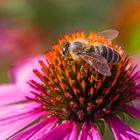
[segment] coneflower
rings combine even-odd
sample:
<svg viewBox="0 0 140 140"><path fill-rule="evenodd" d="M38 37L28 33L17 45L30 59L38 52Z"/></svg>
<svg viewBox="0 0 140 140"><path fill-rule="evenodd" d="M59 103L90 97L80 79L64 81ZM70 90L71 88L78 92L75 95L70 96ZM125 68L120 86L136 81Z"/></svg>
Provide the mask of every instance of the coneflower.
<svg viewBox="0 0 140 140"><path fill-rule="evenodd" d="M95 33L90 33L88 41L93 41L97 43L101 43L111 47L120 54L122 60L118 63L109 65L111 72L111 76L105 76L96 71L88 64L86 62L76 61L71 57L65 57L62 53L62 46L65 41L72 41L76 39L86 39L86 35L82 31L71 35L65 35L64 38L59 39L58 44L52 46L52 50L47 52L45 60L39 60L41 70L31 65L34 65L34 59L28 61L25 63L36 69L32 70L35 74L35 78L31 75L26 74L26 70L30 68L25 66L25 72L18 72L18 77L21 82L20 76L29 77L26 79L33 79L27 82L32 87L31 91L32 95L29 95L29 89L23 84L16 82L10 85L5 85L0 87L1 110L0 113L0 138L3 139L20 140L18 139L27 140L27 139L34 140L61 140L65 139L70 140L100 140L101 138L103 128L105 123L107 123L113 133L116 140L140 140L140 134L131 128L121 120L121 116L125 113L140 119L140 110L139 110L132 106L132 101L140 98L140 74L135 70L136 66L132 64L131 60L129 58L124 52L121 47L113 46L111 41L106 40L104 37L99 36Z"/></svg>

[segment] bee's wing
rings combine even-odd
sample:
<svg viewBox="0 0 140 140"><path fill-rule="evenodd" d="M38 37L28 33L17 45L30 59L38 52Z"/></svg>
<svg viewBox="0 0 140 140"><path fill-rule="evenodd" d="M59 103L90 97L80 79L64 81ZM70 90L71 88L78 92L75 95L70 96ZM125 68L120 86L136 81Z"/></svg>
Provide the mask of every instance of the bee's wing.
<svg viewBox="0 0 140 140"><path fill-rule="evenodd" d="M88 53L82 52L84 53L79 53L79 56L92 67L97 71L102 74L108 76L110 76L111 75L110 68L109 68L107 60L103 57L97 54L93 53Z"/></svg>
<svg viewBox="0 0 140 140"><path fill-rule="evenodd" d="M112 40L116 38L119 34L120 33L116 30L115 30L109 29L111 30L106 30L98 33L97 35L105 37L107 39Z"/></svg>

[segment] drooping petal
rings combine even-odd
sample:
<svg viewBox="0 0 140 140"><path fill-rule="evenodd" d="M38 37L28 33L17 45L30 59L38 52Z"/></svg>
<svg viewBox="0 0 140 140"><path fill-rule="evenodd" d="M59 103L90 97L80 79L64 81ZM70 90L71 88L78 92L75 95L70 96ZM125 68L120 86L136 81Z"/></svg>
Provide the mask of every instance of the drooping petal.
<svg viewBox="0 0 140 140"><path fill-rule="evenodd" d="M126 104L125 110L128 114L133 115L135 117L140 119L140 110L137 109L137 108L127 105Z"/></svg>
<svg viewBox="0 0 140 140"><path fill-rule="evenodd" d="M82 129L78 138L78 140L101 140L101 138L96 128L93 123L85 122L82 127Z"/></svg>
<svg viewBox="0 0 140 140"><path fill-rule="evenodd" d="M39 139L46 133L51 130L53 126L57 123L58 119L55 117L52 117L48 118L42 121L31 127L27 129L26 129L15 136L11 138L13 139L11 140L17 140L21 138L26 140L28 139L32 140ZM45 127L45 132L41 130L44 130Z"/></svg>
<svg viewBox="0 0 140 140"><path fill-rule="evenodd" d="M14 118L18 120L17 121L11 122L5 122L5 125L3 122L3 125L0 125L0 139L5 139L17 132L22 129L26 126L38 119L42 117L42 114L31 114L27 116L25 115L26 116L22 116L22 118L16 118L16 117Z"/></svg>
<svg viewBox="0 0 140 140"><path fill-rule="evenodd" d="M39 131L30 138L30 140L40 139L46 134L57 124L58 120L56 120L51 122L47 125L46 125Z"/></svg>
<svg viewBox="0 0 140 140"><path fill-rule="evenodd" d="M28 93L23 91L15 85L13 84L2 84L4 85L0 85L0 101L1 99L0 104L0 106L9 105L17 102L24 101L26 100L25 96L29 96L26 94Z"/></svg>
<svg viewBox="0 0 140 140"><path fill-rule="evenodd" d="M140 140L140 134L131 128L119 119L116 117L112 115L110 115L106 117L106 120L110 127L114 135L115 139L116 140Z"/></svg>
<svg viewBox="0 0 140 140"><path fill-rule="evenodd" d="M19 107L20 108L16 107L19 105L11 106L13 107L9 106L11 107L5 107L2 109L1 107L0 116L0 139L5 139L12 135L24 127L28 125L32 122L41 117L45 114L43 113L45 112L36 110L29 108L28 108L29 106L23 107L25 108ZM36 107L35 105L34 107ZM15 108L15 112L14 110ZM33 109L33 106L32 107Z"/></svg>
<svg viewBox="0 0 140 140"><path fill-rule="evenodd" d="M32 108L36 108L40 105L36 103L34 103L30 102L32 103L28 103L24 104L26 103L22 104L16 104L8 106L0 107L0 120L2 120L8 118L12 116L16 116L22 113L24 113L29 112L27 111L34 109Z"/></svg>
<svg viewBox="0 0 140 140"><path fill-rule="evenodd" d="M77 134L77 127L75 123L76 122L70 121L68 121L64 123L53 129L51 130L53 131L48 132L45 136L40 139L42 140L76 140Z"/></svg>

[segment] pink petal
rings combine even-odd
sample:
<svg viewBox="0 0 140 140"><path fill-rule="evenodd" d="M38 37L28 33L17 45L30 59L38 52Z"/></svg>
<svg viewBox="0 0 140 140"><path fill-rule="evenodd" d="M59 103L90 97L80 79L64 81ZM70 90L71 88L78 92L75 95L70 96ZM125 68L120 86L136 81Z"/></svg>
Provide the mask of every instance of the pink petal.
<svg viewBox="0 0 140 140"><path fill-rule="evenodd" d="M82 127L82 129L78 138L78 140L101 140L101 138L96 128L93 123L85 122Z"/></svg>
<svg viewBox="0 0 140 140"><path fill-rule="evenodd" d="M32 140L39 139L46 133L43 133L42 128L43 130L45 126L45 130L46 132L48 131L57 123L58 119L55 117L51 117L46 119L45 120L40 122L33 126L27 129L26 129L20 133L13 137L12 136L12 140L19 140L21 138L26 140L28 139Z"/></svg>
<svg viewBox="0 0 140 140"><path fill-rule="evenodd" d="M68 138L70 140L76 140L77 136L77 126L75 122L73 122L71 132Z"/></svg>
<svg viewBox="0 0 140 140"><path fill-rule="evenodd" d="M10 104L17 102L19 102L27 99L23 96L27 96L27 92L22 91L22 90L15 85L11 84L3 84L5 85L0 85L0 101L1 99L0 104L0 106L2 106Z"/></svg>
<svg viewBox="0 0 140 140"><path fill-rule="evenodd" d="M140 110L139 110L134 107L128 105L125 107L125 111L129 114L134 116L135 117L140 119Z"/></svg>
<svg viewBox="0 0 140 140"><path fill-rule="evenodd" d="M92 122L91 126L92 132L92 139L95 140L101 140L101 138L96 128ZM89 135L88 136L89 138Z"/></svg>
<svg viewBox="0 0 140 140"><path fill-rule="evenodd" d="M87 140L87 138L89 127L87 123L84 123L82 127L82 130L80 132L80 136L79 134L78 140L83 140L81 139L86 140Z"/></svg>
<svg viewBox="0 0 140 140"><path fill-rule="evenodd" d="M10 75L12 76L12 81L14 81L19 88L23 91L26 91L28 95L28 92L29 94L31 90L32 90L28 84L26 83L30 81L28 80L35 80L36 82L40 82L39 78L33 73L33 69L41 70L41 67L38 61L42 59L47 66L47 62L44 60L46 59L45 56L38 56L36 57L28 58L22 61L17 62L14 66L13 64L13 67L12 67Z"/></svg>
<svg viewBox="0 0 140 140"><path fill-rule="evenodd" d="M30 138L30 140L40 139L46 134L55 126L58 121L59 120L54 120L56 121L51 122L47 125L43 127L43 128Z"/></svg>
<svg viewBox="0 0 140 140"><path fill-rule="evenodd" d="M140 100L136 99L137 100L133 100L132 105L134 108L140 109Z"/></svg>
<svg viewBox="0 0 140 140"><path fill-rule="evenodd" d="M134 130L127 125L116 117L112 115L110 115L106 117L106 119L114 135L115 139L116 140L140 140L140 134L139 134Z"/></svg>
<svg viewBox="0 0 140 140"><path fill-rule="evenodd" d="M140 89L137 89L135 95L135 99L140 99Z"/></svg>
<svg viewBox="0 0 140 140"><path fill-rule="evenodd" d="M28 113L27 110L24 112L18 114L16 113L13 115L11 116L9 113L9 117L7 113L7 117L3 118L3 116L0 120L0 139L5 139L12 135L21 129L28 125L32 122L36 120L37 119L41 118L44 114L44 112L37 111L32 109L33 110L31 110L27 108L28 109Z"/></svg>
<svg viewBox="0 0 140 140"><path fill-rule="evenodd" d="M40 139L42 140L76 140L77 132L77 127L75 123L76 122L70 121L66 121L66 122L57 127L53 129L51 130L53 131L48 132L45 136Z"/></svg>

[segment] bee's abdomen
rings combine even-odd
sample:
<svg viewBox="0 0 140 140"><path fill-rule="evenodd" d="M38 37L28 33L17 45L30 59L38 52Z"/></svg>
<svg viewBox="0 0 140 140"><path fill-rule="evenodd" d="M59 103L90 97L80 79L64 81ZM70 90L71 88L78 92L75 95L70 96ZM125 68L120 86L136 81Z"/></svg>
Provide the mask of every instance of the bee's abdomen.
<svg viewBox="0 0 140 140"><path fill-rule="evenodd" d="M104 57L104 59L105 57L109 64L110 63L116 63L120 61L121 59L121 58L118 52L113 49L113 48L102 45L97 45L91 48L94 48L94 52Z"/></svg>

